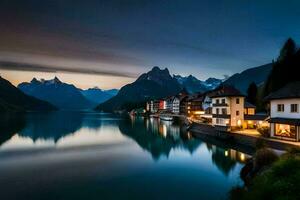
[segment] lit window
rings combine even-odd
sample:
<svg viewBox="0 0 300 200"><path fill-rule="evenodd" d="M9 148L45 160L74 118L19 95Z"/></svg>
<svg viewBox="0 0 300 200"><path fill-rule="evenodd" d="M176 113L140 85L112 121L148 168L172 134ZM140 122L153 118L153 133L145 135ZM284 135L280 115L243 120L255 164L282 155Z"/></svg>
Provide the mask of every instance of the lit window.
<svg viewBox="0 0 300 200"><path fill-rule="evenodd" d="M284 112L284 104L277 104L277 111L280 112Z"/></svg>
<svg viewBox="0 0 300 200"><path fill-rule="evenodd" d="M298 112L298 104L291 104L291 112L293 113Z"/></svg>
<svg viewBox="0 0 300 200"><path fill-rule="evenodd" d="M275 129L275 136L285 137L290 138L296 138L296 127L292 125L282 124L276 124Z"/></svg>
<svg viewBox="0 0 300 200"><path fill-rule="evenodd" d="M236 104L239 104L240 103L240 99L238 98L236 98Z"/></svg>

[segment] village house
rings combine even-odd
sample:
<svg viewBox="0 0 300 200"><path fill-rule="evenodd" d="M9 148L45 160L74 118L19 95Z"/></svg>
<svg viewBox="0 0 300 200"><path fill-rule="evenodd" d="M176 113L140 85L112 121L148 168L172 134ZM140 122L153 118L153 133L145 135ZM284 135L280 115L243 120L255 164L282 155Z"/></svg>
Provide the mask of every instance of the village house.
<svg viewBox="0 0 300 200"><path fill-rule="evenodd" d="M244 103L244 117L243 128L246 129L256 129L262 127L268 127L269 125L269 124L266 120L268 117L269 116L265 113L256 113L256 106L246 101Z"/></svg>
<svg viewBox="0 0 300 200"><path fill-rule="evenodd" d="M151 113L155 113L158 112L159 108L160 102L159 100L152 100L146 103L146 110Z"/></svg>
<svg viewBox="0 0 300 200"><path fill-rule="evenodd" d="M224 131L229 131L236 128L242 128L242 126L244 119L244 105L245 97L240 91L235 88L231 86L224 85L216 91L211 95L212 103L212 124L216 129Z"/></svg>
<svg viewBox="0 0 300 200"><path fill-rule="evenodd" d="M180 108L180 100L178 96L171 96L166 98L165 99L165 110L171 112L175 114L179 114Z"/></svg>
<svg viewBox="0 0 300 200"><path fill-rule="evenodd" d="M275 138L287 140L298 141L300 140L300 114L299 110L300 100L300 82L293 82L278 90L272 93L265 98L270 102L270 117L269 121L270 125L270 135Z"/></svg>

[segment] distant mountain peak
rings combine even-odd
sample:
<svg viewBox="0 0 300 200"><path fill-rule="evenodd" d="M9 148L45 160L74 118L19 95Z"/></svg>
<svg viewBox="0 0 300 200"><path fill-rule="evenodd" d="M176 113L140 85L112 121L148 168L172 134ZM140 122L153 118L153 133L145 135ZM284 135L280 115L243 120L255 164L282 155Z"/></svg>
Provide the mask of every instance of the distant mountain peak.
<svg viewBox="0 0 300 200"><path fill-rule="evenodd" d="M61 82L56 75L55 78L52 80L56 83L61 83Z"/></svg>
<svg viewBox="0 0 300 200"><path fill-rule="evenodd" d="M35 78L34 77L31 81L32 84L41 83Z"/></svg>
<svg viewBox="0 0 300 200"><path fill-rule="evenodd" d="M153 81L161 85L167 80L172 80L173 78L170 74L168 68L162 69L161 70L158 66L154 66L150 71L141 75L137 80L138 81L146 80L151 81Z"/></svg>

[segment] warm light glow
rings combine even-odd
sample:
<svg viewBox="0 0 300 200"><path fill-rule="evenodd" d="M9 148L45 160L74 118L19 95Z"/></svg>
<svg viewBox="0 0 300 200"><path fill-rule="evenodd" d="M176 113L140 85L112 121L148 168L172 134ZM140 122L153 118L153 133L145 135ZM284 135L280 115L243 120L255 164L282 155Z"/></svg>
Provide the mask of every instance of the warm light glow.
<svg viewBox="0 0 300 200"><path fill-rule="evenodd" d="M241 126L242 123L241 120L238 120L237 122L238 126Z"/></svg>
<svg viewBox="0 0 300 200"><path fill-rule="evenodd" d="M199 114L197 115L205 114L205 112L203 111L195 111L194 114Z"/></svg>
<svg viewBox="0 0 300 200"><path fill-rule="evenodd" d="M252 124L254 123L250 120L249 119L248 124Z"/></svg>
<svg viewBox="0 0 300 200"><path fill-rule="evenodd" d="M228 151L225 151L225 155L227 158L228 154Z"/></svg>
<svg viewBox="0 0 300 200"><path fill-rule="evenodd" d="M241 161L244 161L245 160L245 156L242 152L240 156Z"/></svg>

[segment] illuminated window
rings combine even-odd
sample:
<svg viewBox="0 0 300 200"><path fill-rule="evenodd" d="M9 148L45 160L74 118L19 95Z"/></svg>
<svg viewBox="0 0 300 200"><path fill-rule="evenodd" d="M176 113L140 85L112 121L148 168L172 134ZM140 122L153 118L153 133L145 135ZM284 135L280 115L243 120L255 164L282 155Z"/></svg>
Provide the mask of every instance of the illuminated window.
<svg viewBox="0 0 300 200"><path fill-rule="evenodd" d="M255 109L253 108L248 108L248 113L246 114L250 115L254 115L255 113Z"/></svg>
<svg viewBox="0 0 300 200"><path fill-rule="evenodd" d="M284 124L276 124L275 127L275 136L285 137L290 138L296 138L296 127L292 125Z"/></svg>
<svg viewBox="0 0 300 200"><path fill-rule="evenodd" d="M277 104L277 111L280 112L284 112L284 104Z"/></svg>
<svg viewBox="0 0 300 200"><path fill-rule="evenodd" d="M298 112L298 104L291 104L291 112L293 113Z"/></svg>

